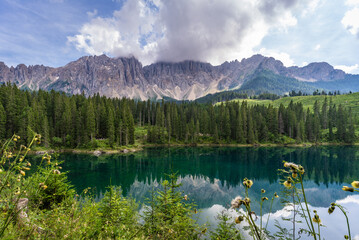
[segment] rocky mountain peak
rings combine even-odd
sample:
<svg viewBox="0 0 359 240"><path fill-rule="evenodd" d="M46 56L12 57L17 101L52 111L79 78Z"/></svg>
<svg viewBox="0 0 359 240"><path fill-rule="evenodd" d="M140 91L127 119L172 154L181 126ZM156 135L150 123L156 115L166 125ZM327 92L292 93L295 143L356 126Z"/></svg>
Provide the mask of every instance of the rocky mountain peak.
<svg viewBox="0 0 359 240"><path fill-rule="evenodd" d="M288 68L289 72L290 75L295 77L299 79L304 79L310 81L329 81L340 80L345 78L345 72L341 70L335 69L329 64L325 62L313 62L315 63L311 63L306 66L302 67L292 67Z"/></svg>
<svg viewBox="0 0 359 240"><path fill-rule="evenodd" d="M304 67L285 67L282 62L271 57L266 57L259 54L237 61L225 62L218 66L213 66L209 63L189 60L175 63L167 62L159 62L144 67L134 56L113 58L103 55L97 56L85 56L62 67L56 68L47 67L42 65L28 66L21 64L15 67L9 67L4 63L0 61L0 82L12 82L24 87L36 90L40 88L47 90L53 89L75 94L85 91L86 95L92 95L97 93L110 97L125 97L145 99L152 98L171 97L177 99L195 99L204 95L224 90L238 89L245 83L258 76L264 71L272 72L272 75L290 77L302 81L318 82L340 80L344 79L348 76L341 70L337 70L327 63L312 63Z"/></svg>

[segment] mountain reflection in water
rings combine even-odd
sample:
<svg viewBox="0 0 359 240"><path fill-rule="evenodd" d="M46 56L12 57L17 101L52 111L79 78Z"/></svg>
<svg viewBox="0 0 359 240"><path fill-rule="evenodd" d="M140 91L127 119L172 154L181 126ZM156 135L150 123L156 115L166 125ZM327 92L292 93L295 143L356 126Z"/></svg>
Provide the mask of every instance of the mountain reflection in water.
<svg viewBox="0 0 359 240"><path fill-rule="evenodd" d="M341 186L350 184L354 180L359 180L359 147L351 146L322 146L305 148L283 147L191 147L154 148L147 148L143 151L126 155L102 155L98 157L85 154L61 154L59 160L63 161L63 170L68 172L69 179L79 193L86 188L91 186L96 196L101 197L109 185L121 186L124 195L133 197L140 202L150 196L150 191L160 187L160 183L165 177L165 173L177 172L179 177L178 181L182 183L180 190L196 203L200 209L206 210L211 209L215 206L229 207L230 201L238 195L244 196L242 181L245 176L255 182L249 192L252 199L260 199L261 188L266 190L265 196L271 199L275 191L280 195L283 188L279 183L278 169L283 168L283 160L303 165L306 171L304 181L308 202L315 208L327 209L331 203L340 200L344 201L351 196L358 200L358 195L342 191ZM279 200L274 202L273 211L281 211L283 207ZM35 164L41 161L41 156L32 156L31 162ZM269 200L268 204L264 204L264 213L269 212ZM259 211L258 204L253 204L254 211ZM358 226L359 222L353 216L352 220Z"/></svg>

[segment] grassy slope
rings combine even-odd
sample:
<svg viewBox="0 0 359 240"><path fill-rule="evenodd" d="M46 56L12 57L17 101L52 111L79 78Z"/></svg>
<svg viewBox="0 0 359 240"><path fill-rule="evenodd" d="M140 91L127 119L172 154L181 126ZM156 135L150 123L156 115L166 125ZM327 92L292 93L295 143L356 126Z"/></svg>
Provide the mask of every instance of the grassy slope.
<svg viewBox="0 0 359 240"><path fill-rule="evenodd" d="M337 105L342 104L346 107L350 107L355 114L359 114L359 93L354 93L350 94L341 95L333 96L321 96L322 95L314 96L307 96L287 97L283 98L272 101L270 100L263 100L243 99L239 99L231 100L238 102L247 101L249 105L263 104L266 105L272 104L275 107L279 107L280 104L287 106L292 100L295 104L296 102L300 102L303 104L304 108L308 108L309 106L310 110L314 104L314 102L318 99L319 103L323 103L325 98L326 97L328 98L328 100L332 99L333 103ZM221 103L217 103L217 105L219 104Z"/></svg>

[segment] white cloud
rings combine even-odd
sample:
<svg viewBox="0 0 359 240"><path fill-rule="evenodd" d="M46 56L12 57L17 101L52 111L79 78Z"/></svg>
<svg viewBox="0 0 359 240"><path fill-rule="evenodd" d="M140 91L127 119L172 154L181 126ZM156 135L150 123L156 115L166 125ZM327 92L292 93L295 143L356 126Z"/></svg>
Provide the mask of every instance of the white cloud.
<svg viewBox="0 0 359 240"><path fill-rule="evenodd" d="M259 51L259 53L263 55L268 57L272 57L276 59L276 60L280 60L283 64L283 65L287 67L292 66L294 65L294 61L293 61L288 53L282 52L277 51L263 48L262 47Z"/></svg>
<svg viewBox="0 0 359 240"><path fill-rule="evenodd" d="M359 5L359 0L347 0L345 3L345 5L350 6L354 6Z"/></svg>
<svg viewBox="0 0 359 240"><path fill-rule="evenodd" d="M91 12L92 11L87 12L88 17L91 18L95 17L98 13L98 11L99 10L95 9Z"/></svg>
<svg viewBox="0 0 359 240"><path fill-rule="evenodd" d="M314 48L314 50L318 51L321 47L320 43L319 45L318 43Z"/></svg>
<svg viewBox="0 0 359 240"><path fill-rule="evenodd" d="M105 18L99 17L91 19L89 23L84 24L77 35L68 37L68 41L74 44L77 49L92 55L99 55L105 53L114 56L126 56L135 55L146 63L146 57L155 45L151 40L151 35L153 30L152 23L153 25L154 15L151 9L147 8L143 1L137 1L129 0L122 8L120 11L114 11L112 18ZM140 42L144 36L147 36L147 41L143 48Z"/></svg>
<svg viewBox="0 0 359 240"><path fill-rule="evenodd" d="M321 1L322 0L312 0L308 2L306 8L303 10L302 15L304 17L305 17L309 15L314 13L320 5Z"/></svg>
<svg viewBox="0 0 359 240"><path fill-rule="evenodd" d="M351 34L359 36L359 8L357 7L354 8L346 12L341 22L343 25Z"/></svg>
<svg viewBox="0 0 359 240"><path fill-rule="evenodd" d="M238 1L226 0L184 0L180 1L172 0L154 0L150 1L140 0L127 0L119 11L114 11L113 16L108 18L99 17L91 19L88 23L84 24L77 35L67 37L69 41L79 50L91 54L100 54L104 53L114 56L124 56L133 55L140 59L145 65L157 61L180 61L190 59L210 62L214 64L219 64L226 60L240 59L252 55L254 48L259 46L262 40L271 29L284 29L297 24L297 20L292 13L292 9L297 5L298 0L282 0L266 2L249 0ZM287 57L286 63L291 58Z"/></svg>
<svg viewBox="0 0 359 240"><path fill-rule="evenodd" d="M340 69L347 73L356 74L358 74L359 72L359 65L357 64L350 66L343 65L339 65L335 66L335 69Z"/></svg>

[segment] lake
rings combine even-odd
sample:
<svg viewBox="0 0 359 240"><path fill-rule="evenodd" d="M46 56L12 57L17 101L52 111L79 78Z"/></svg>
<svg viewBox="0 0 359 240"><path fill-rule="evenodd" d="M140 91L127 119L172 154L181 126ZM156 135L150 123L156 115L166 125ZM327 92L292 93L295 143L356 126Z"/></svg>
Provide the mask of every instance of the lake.
<svg viewBox="0 0 359 240"><path fill-rule="evenodd" d="M89 186L97 197L101 198L109 185L121 186L124 195L133 197L141 202L150 196L151 190L158 188L166 173L177 172L182 185L180 190L189 196L190 200L195 202L200 210L200 222L215 223L214 217L217 212L229 207L232 199L239 195L243 196L245 191L241 181L246 177L255 182L249 192L251 199L260 199L261 189L267 190L264 195L270 199L276 191L280 196L284 187L279 182L278 168L283 168L283 160L300 164L306 169L304 184L308 201L312 208L316 209L326 228L322 230L326 239L341 239L346 232L345 218L337 209L331 216L326 212L331 202L337 202L343 204L349 212L349 216L352 232L352 236L357 235L359 240L359 229L354 226L359 226L359 195L340 190L343 185L349 185L354 180L359 180L359 147L349 146L325 146L320 147L295 148L291 147L189 147L155 148L147 148L143 151L126 155L102 155L98 157L85 154L61 154L58 159L64 161L62 165L64 171L69 171L68 175L69 179L79 193ZM289 214L277 198L273 205L272 215L269 229L275 230L273 219L278 219ZM41 156L32 156L31 161L35 164L41 162ZM253 202L252 209L259 214L258 203ZM264 204L264 214L269 211L269 201ZM283 222L284 227L289 223Z"/></svg>

